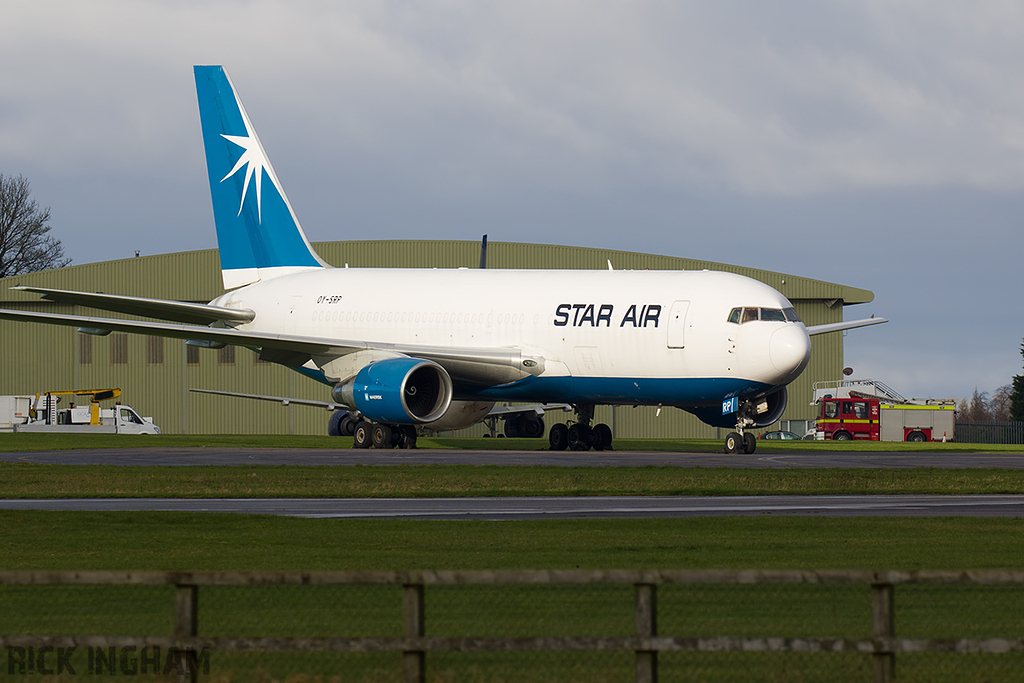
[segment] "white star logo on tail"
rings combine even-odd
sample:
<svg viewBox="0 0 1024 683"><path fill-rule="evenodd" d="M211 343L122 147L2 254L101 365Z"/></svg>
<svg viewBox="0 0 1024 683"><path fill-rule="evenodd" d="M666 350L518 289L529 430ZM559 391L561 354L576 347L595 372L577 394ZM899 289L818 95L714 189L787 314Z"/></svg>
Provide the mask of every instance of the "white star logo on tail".
<svg viewBox="0 0 1024 683"><path fill-rule="evenodd" d="M247 117L243 111L243 120L246 128L247 136L237 136L221 134L223 138L245 150L229 173L220 181L223 182L235 174L244 166L246 167L245 180L243 185L238 215L240 215L245 201L250 180L255 179L256 197L259 221L262 222L261 202L262 196L262 178L265 171L272 183L276 184L270 163Z"/></svg>

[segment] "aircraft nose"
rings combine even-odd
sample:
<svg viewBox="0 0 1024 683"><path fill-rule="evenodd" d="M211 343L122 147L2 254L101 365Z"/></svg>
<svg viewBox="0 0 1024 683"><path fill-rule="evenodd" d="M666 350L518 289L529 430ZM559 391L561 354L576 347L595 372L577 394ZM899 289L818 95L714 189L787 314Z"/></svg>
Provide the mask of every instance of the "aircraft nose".
<svg viewBox="0 0 1024 683"><path fill-rule="evenodd" d="M781 383L788 383L798 376L806 366L810 358L811 349L809 337L802 326L794 325L787 325L775 331L771 337L769 349L771 362L781 376Z"/></svg>

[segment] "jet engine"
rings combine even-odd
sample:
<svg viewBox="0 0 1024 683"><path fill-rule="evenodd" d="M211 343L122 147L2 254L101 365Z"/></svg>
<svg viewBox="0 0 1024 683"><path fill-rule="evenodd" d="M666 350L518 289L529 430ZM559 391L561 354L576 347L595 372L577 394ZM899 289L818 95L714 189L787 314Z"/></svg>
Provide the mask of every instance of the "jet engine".
<svg viewBox="0 0 1024 683"><path fill-rule="evenodd" d="M769 426L779 420L787 406L788 398L788 389L784 386L764 396L752 399L740 399L740 414L733 413L723 414L718 406L693 409L689 410L704 423L712 426L726 428L736 428L738 416L748 419L750 423L743 426L760 428Z"/></svg>
<svg viewBox="0 0 1024 683"><path fill-rule="evenodd" d="M447 372L439 365L430 361L411 358L392 358L374 362L361 369L351 381L337 385L332 391L332 400L356 409L369 421L398 424L428 423L438 419L449 409L453 391L451 380Z"/></svg>
<svg viewBox="0 0 1024 683"><path fill-rule="evenodd" d="M754 427L760 428L770 426L780 419L788 403L788 391L784 385L776 391L763 397L751 400L745 404L741 402L741 408L743 415L754 422Z"/></svg>

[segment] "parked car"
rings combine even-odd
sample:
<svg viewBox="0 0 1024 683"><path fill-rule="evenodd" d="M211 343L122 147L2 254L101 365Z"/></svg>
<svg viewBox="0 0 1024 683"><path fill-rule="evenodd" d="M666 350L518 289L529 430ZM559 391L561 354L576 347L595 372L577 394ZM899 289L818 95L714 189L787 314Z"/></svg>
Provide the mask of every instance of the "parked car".
<svg viewBox="0 0 1024 683"><path fill-rule="evenodd" d="M790 431L780 431L765 432L760 438L766 440L801 440L802 436Z"/></svg>

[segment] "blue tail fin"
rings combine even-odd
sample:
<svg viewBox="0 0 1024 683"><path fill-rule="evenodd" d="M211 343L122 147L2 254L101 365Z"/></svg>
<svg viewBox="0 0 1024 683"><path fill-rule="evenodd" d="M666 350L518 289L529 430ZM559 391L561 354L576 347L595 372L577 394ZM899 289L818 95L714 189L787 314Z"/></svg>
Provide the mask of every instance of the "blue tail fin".
<svg viewBox="0 0 1024 683"><path fill-rule="evenodd" d="M266 154L225 70L220 66L194 66L195 77L224 285L228 289L300 270L327 267L310 245L295 216Z"/></svg>

